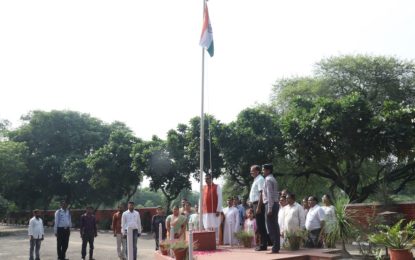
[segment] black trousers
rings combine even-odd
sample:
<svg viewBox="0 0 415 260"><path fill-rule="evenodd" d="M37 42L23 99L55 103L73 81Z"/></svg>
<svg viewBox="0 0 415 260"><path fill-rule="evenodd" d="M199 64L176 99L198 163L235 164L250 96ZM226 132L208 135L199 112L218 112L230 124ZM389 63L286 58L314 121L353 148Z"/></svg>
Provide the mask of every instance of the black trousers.
<svg viewBox="0 0 415 260"><path fill-rule="evenodd" d="M58 227L57 232L57 249L58 259L63 260L66 258L66 253L68 246L70 234L70 229L68 228L64 228Z"/></svg>
<svg viewBox="0 0 415 260"><path fill-rule="evenodd" d="M267 248L268 242L268 236L266 228L265 217L265 207L263 203L260 209L262 213L256 214L256 219L257 229L260 234L261 239L261 243L259 246L263 248ZM257 213L256 212L258 205L259 204L253 204L253 209L255 213Z"/></svg>
<svg viewBox="0 0 415 260"><path fill-rule="evenodd" d="M275 252L279 252L280 248L280 230L279 226L278 221L279 203L275 202L272 207L272 215L270 216L266 215L266 224L270 239L271 239L272 245L272 251ZM268 208L268 205L265 206Z"/></svg>
<svg viewBox="0 0 415 260"><path fill-rule="evenodd" d="M93 234L83 234L82 239L82 250L81 252L82 258L85 258L86 254L86 251L87 243L89 243L89 258L92 259L93 257L94 243L94 239L95 235Z"/></svg>
<svg viewBox="0 0 415 260"><path fill-rule="evenodd" d="M321 227L320 229L316 229L308 231L308 237L306 243L306 247L309 248L322 248L322 243L320 235L321 231Z"/></svg>
<svg viewBox="0 0 415 260"><path fill-rule="evenodd" d="M158 232L159 231L155 232L155 238L156 250L159 250L159 243L160 241ZM165 240L166 238L166 233L163 233L162 231L162 240Z"/></svg>

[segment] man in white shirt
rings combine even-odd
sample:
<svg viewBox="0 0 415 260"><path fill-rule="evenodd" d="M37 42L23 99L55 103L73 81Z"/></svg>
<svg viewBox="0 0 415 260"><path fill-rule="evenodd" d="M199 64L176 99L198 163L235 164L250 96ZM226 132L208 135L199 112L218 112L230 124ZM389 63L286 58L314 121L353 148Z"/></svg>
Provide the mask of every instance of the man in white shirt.
<svg viewBox="0 0 415 260"><path fill-rule="evenodd" d="M235 206L234 199L232 198L228 198L227 203L228 207L224 207L223 211L225 218L223 236L223 244L226 245L231 245L231 246L235 244L237 240L236 241L235 233L239 231L239 221L240 221L238 209Z"/></svg>
<svg viewBox="0 0 415 260"><path fill-rule="evenodd" d="M261 167L258 165L253 165L250 169L250 173L254 180L250 190L249 199L250 203L252 204L256 220L257 227L260 237L261 242L255 250L260 251L266 250L267 246L268 239L268 235L266 230L265 219L265 208L262 202L262 193L264 186L265 181L264 177L260 173Z"/></svg>
<svg viewBox="0 0 415 260"><path fill-rule="evenodd" d="M134 202L130 201L129 203L128 201L128 210L123 213L121 222L122 232L123 236L126 237L127 235L128 228L132 228L133 232L132 236L133 242L133 259L136 260L137 258L137 242L138 238L141 234L141 221L140 216L138 211L134 210ZM127 237L127 244L128 246L128 241L129 237ZM129 253L127 249L127 258Z"/></svg>
<svg viewBox="0 0 415 260"><path fill-rule="evenodd" d="M287 233L290 233L305 229L305 215L303 207L295 201L295 194L291 193L288 193L286 197L287 202L287 206L285 206L284 215L284 228L283 233L285 238Z"/></svg>
<svg viewBox="0 0 415 260"><path fill-rule="evenodd" d="M55 214L54 232L56 237L57 237L57 249L58 259L61 260L66 260L66 252L68 247L70 234L70 229L72 225L70 211L69 211L67 202L65 200L61 201L61 208L56 211Z"/></svg>
<svg viewBox="0 0 415 260"><path fill-rule="evenodd" d="M40 210L37 209L33 211L34 215L35 216L31 218L29 222L28 234L30 238L30 253L29 260L40 260L40 256L39 251L40 251L41 241L43 241L44 237L44 228L42 219L40 217ZM35 258L33 257L33 253L35 253Z"/></svg>
<svg viewBox="0 0 415 260"><path fill-rule="evenodd" d="M310 207L306 217L305 226L308 232L308 238L306 243L306 247L313 248L322 248L322 242L320 236L321 231L324 226L325 219L325 215L324 211L317 203L317 198L311 195L308 199L308 203Z"/></svg>

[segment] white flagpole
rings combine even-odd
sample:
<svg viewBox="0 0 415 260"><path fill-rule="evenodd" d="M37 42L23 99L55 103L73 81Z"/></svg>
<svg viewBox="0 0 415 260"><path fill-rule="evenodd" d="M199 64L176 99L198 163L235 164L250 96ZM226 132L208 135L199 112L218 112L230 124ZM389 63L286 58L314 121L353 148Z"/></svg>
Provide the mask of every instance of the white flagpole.
<svg viewBox="0 0 415 260"><path fill-rule="evenodd" d="M200 134L200 197L199 206L200 204L199 211L199 230L201 231L203 228L203 179L204 157L204 69L205 51L203 47L202 48L202 74L201 79L202 77L201 86L201 101ZM204 16L204 12L206 3L205 0L203 0L203 18Z"/></svg>

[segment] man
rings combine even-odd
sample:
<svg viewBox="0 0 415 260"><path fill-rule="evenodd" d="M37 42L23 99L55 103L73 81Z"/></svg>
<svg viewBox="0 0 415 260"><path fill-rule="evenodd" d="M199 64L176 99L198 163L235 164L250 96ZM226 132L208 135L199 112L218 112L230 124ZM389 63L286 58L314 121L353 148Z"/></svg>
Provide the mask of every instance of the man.
<svg viewBox="0 0 415 260"><path fill-rule="evenodd" d="M125 205L120 204L119 206L118 204L118 210L117 212L113 214L112 222L112 226L114 237L116 237L117 249L117 253L120 260L126 260L126 239L122 234L122 228L121 224L123 211L125 210Z"/></svg>
<svg viewBox="0 0 415 260"><path fill-rule="evenodd" d="M308 201L308 197L304 197L306 198L303 198L302 202L302 206L304 210L305 214L306 215L307 215L309 208Z"/></svg>
<svg viewBox="0 0 415 260"><path fill-rule="evenodd" d="M206 184L203 188L203 206L202 210L203 216L203 225L206 230L214 230L215 232L216 242L219 242L219 234L218 230L220 223L219 215L222 210L222 192L220 186L213 183L211 174L206 174L205 179Z"/></svg>
<svg viewBox="0 0 415 260"><path fill-rule="evenodd" d="M179 210L180 214L183 215L185 214L185 211L186 205L188 202L187 198L183 198L181 201L181 208Z"/></svg>
<svg viewBox="0 0 415 260"><path fill-rule="evenodd" d="M240 227L239 221L240 221L238 209L235 206L235 202L233 198L228 198L227 203L228 207L224 208L223 212L225 216L224 225L223 240L223 244L226 245L232 245L236 243L235 233L239 231Z"/></svg>
<svg viewBox="0 0 415 260"><path fill-rule="evenodd" d="M61 260L66 260L66 253L68 246L70 234L70 229L72 225L71 219L71 215L69 209L67 209L67 203L65 200L61 201L61 208L56 211L55 214L54 232L56 237L57 237L57 249L58 259Z"/></svg>
<svg viewBox="0 0 415 260"><path fill-rule="evenodd" d="M309 209L308 213L306 217L305 226L308 232L308 238L306 243L306 247L313 248L322 248L322 242L320 236L321 231L324 226L325 216L324 211L317 203L318 201L316 197L310 196L308 199Z"/></svg>
<svg viewBox="0 0 415 260"><path fill-rule="evenodd" d="M284 240L284 234L285 226L284 228L285 222L284 218L285 216L285 211L287 207L287 201L286 197L287 191L282 191L279 200L279 206L278 219L278 223L280 231L280 244L282 247Z"/></svg>
<svg viewBox="0 0 415 260"><path fill-rule="evenodd" d="M129 203L128 201L128 210L123 213L122 218L122 232L123 236L128 238L127 239L127 245L128 243L128 239L132 239L129 237L127 237L128 228L132 229L133 252L129 252L126 249L127 255L132 253L133 255L133 259L136 260L137 258L137 242L138 238L141 234L141 221L140 216L138 211L134 210L134 202L130 201Z"/></svg>
<svg viewBox="0 0 415 260"><path fill-rule="evenodd" d="M199 228L199 219L198 204L195 204L194 207L194 213L190 215L189 220L189 230L191 226L193 230L198 230Z"/></svg>
<svg viewBox="0 0 415 260"><path fill-rule="evenodd" d="M40 260L40 253L39 255L41 243L44 239L44 228L42 219L40 217L40 211L37 209L33 211L34 216L30 219L29 224L28 233L30 240L30 247L29 260ZM35 254L35 259L33 256L34 252Z"/></svg>
<svg viewBox="0 0 415 260"><path fill-rule="evenodd" d="M243 227L245 219L245 209L242 204L240 198L237 196L234 197L235 207L238 209L240 220L239 219L240 227L239 229L243 229Z"/></svg>
<svg viewBox="0 0 415 260"><path fill-rule="evenodd" d="M85 259L86 255L86 251L87 243L89 243L89 260L93 260L94 240L95 237L97 237L97 230L96 221L95 217L93 213L93 209L91 206L87 206L86 209L86 213L83 214L80 219L80 233L82 240L82 246L81 255L83 260Z"/></svg>
<svg viewBox="0 0 415 260"><path fill-rule="evenodd" d="M164 214L163 208L159 205L156 210L156 215L152 216L151 227L151 231L154 233L156 248L155 250L159 250L159 245L160 239L165 240L167 232L166 227L166 217ZM162 237L160 238L160 223L161 225L161 233Z"/></svg>
<svg viewBox="0 0 415 260"><path fill-rule="evenodd" d="M295 201L295 194L291 193L288 193L286 198L287 202L287 206L285 207L284 214L284 230L281 232L285 235L283 236L286 237L287 233L291 233L295 232L299 230L304 230L305 228L305 215L303 207Z"/></svg>
<svg viewBox="0 0 415 260"><path fill-rule="evenodd" d="M273 168L272 164L264 164L263 169L265 180L263 194L263 201L265 205L266 215L266 225L272 244L272 249L271 253L279 253L280 247L280 232L278 223L277 218L278 220L279 202L279 195L278 191L277 182L272 173Z"/></svg>
<svg viewBox="0 0 415 260"><path fill-rule="evenodd" d="M249 197L250 204L252 205L256 219L257 228L260 235L260 243L255 250L260 251L266 250L267 246L268 237L266 229L265 220L265 210L264 206L262 202L262 193L265 181L263 176L259 173L261 169L259 165L253 165L250 169L250 173L254 180L250 190Z"/></svg>

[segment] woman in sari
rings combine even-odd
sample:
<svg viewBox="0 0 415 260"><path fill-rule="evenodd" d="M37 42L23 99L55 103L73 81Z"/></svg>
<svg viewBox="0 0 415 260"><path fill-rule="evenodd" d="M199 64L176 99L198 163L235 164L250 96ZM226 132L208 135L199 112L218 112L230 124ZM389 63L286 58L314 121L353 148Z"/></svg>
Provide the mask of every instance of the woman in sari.
<svg viewBox="0 0 415 260"><path fill-rule="evenodd" d="M166 219L166 226L168 234L168 239L170 236L170 232L172 226L173 228L174 235L174 239L186 240L185 239L185 233L186 229L187 221L186 217L180 214L178 206L173 206L172 210L173 214L169 215Z"/></svg>

